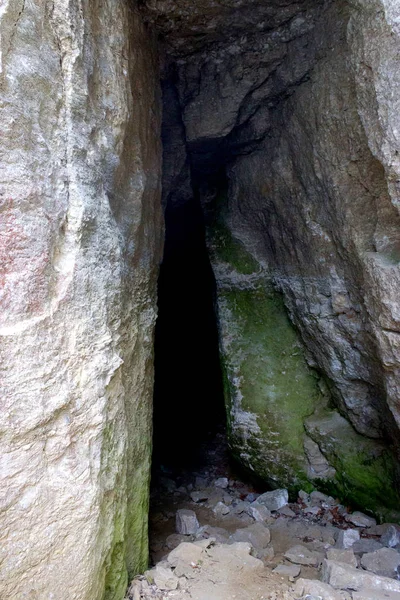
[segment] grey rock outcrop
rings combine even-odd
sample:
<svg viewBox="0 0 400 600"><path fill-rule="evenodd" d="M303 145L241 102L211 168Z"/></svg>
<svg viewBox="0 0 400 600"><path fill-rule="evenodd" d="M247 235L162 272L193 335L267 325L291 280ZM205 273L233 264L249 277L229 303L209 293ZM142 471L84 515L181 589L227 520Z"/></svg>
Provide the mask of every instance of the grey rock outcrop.
<svg viewBox="0 0 400 600"><path fill-rule="evenodd" d="M156 311L157 267L161 256L162 218L160 203L161 152L159 134L161 117L155 45L136 12L122 2L5 0L0 8L0 109L2 128L0 147L1 342L2 398L0 410L1 463L0 524L0 598L122 599L129 575L147 567L147 515L150 457L153 333Z"/></svg>

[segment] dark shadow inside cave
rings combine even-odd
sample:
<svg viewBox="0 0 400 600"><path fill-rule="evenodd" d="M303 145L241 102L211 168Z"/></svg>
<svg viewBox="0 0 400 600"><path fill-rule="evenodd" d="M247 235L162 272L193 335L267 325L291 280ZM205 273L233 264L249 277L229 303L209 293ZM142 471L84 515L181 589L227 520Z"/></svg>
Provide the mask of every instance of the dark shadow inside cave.
<svg viewBox="0 0 400 600"><path fill-rule="evenodd" d="M160 271L158 289L158 317L156 329L155 348L154 439L153 468L165 467L174 469L185 468L201 460L201 446L223 428L224 418L224 408L218 345L218 338L214 300L215 283L206 247L203 216L199 201L193 198L185 203L167 206L165 215L166 229L164 256Z"/></svg>

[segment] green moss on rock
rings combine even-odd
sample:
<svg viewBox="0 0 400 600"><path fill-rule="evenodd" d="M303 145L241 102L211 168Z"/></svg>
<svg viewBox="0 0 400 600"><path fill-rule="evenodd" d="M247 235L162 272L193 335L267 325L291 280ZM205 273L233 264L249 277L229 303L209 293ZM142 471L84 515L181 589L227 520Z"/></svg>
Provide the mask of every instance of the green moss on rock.
<svg viewBox="0 0 400 600"><path fill-rule="evenodd" d="M319 392L316 379L306 364L296 333L288 318L281 296L264 281L252 289L219 289L219 307L225 380L225 393L229 419L230 442L232 450L239 460L273 486L283 485L290 488L308 486L307 467L303 448L304 434L303 420L313 413L319 400Z"/></svg>
<svg viewBox="0 0 400 600"><path fill-rule="evenodd" d="M370 512L385 520L400 520L399 497L394 485L395 477L395 466L392 453L387 447L374 440L363 437L354 430L349 422L336 411L328 410L322 410L306 420L305 425L308 432L337 471L333 484L338 496L344 501ZM327 482L318 482L321 489Z"/></svg>
<svg viewBox="0 0 400 600"><path fill-rule="evenodd" d="M391 451L377 441L363 437L336 411L326 409L327 398L322 394L318 379L306 362L298 336L288 317L281 294L274 289L269 276L238 240L219 222L215 230L209 233L212 260L217 274L217 300L219 319L221 357L230 449L235 459L243 466L271 487L287 487L293 496L301 488L307 491L317 488L383 518L399 521L399 497L392 482L396 481L394 460ZM316 479L307 460L304 445L305 434L314 441L327 461L327 474L325 479Z"/></svg>

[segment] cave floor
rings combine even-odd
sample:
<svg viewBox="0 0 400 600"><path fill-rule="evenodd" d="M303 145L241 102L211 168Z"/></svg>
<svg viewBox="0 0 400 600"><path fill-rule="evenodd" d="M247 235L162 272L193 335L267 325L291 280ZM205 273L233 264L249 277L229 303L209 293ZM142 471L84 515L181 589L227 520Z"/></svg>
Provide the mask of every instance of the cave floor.
<svg viewBox="0 0 400 600"><path fill-rule="evenodd" d="M323 564L327 558L361 575L362 588L374 584L369 581L365 582L362 577L376 577L378 587L383 585L375 574L361 568L361 558L383 548L380 537L389 525L375 525L374 520L361 513L353 513L335 500L316 491L310 495L300 494L296 502L283 504L277 511L260 509L260 491L242 480L229 462L224 434L218 434L211 443L205 445L196 464L184 469L159 466L153 477L150 523L150 570L133 581L129 589L127 598L134 600L153 598L166 598L202 600L288 600L300 598L319 598L323 600L363 600L364 596L355 595L348 589L336 590L326 583ZM391 594L382 598L400 599L400 585L394 572L388 581L393 583ZM359 541L350 549L343 548L343 532L350 530ZM371 596L365 595L366 600L381 598L375 589Z"/></svg>

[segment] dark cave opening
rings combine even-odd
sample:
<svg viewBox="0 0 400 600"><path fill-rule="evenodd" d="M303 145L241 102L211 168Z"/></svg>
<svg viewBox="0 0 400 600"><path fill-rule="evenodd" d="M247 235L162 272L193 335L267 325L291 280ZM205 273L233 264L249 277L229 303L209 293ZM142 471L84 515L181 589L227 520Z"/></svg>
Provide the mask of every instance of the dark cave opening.
<svg viewBox="0 0 400 600"><path fill-rule="evenodd" d="M225 417L218 345L218 336L214 301L215 283L207 251L202 210L199 202L194 198L182 204L168 204L165 211L166 231L164 256L160 271L158 289L158 316L155 343L154 436L153 465L155 469L161 466L176 469L187 466L201 459L201 448L204 442L213 438L223 427Z"/></svg>

